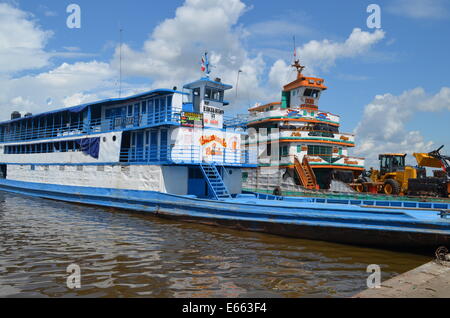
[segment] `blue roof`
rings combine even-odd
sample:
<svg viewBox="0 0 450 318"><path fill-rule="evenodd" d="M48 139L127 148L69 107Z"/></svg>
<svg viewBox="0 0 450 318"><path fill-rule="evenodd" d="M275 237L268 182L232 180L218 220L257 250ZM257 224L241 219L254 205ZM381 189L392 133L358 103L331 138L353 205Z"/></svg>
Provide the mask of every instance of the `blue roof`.
<svg viewBox="0 0 450 318"><path fill-rule="evenodd" d="M219 86L225 90L231 89L232 87L231 85L225 84L221 82L213 81L206 77L205 77L198 80L197 81L184 85L184 87L182 88L191 89L200 86L199 84L205 83L211 83L217 85L215 86Z"/></svg>
<svg viewBox="0 0 450 318"><path fill-rule="evenodd" d="M114 103L142 97L149 95L158 94L158 93L163 94L177 93L179 94L188 95L187 93L179 91L167 89L157 89L155 90L149 91L130 96L121 98L112 98L84 104L79 105L66 108L58 109L52 111L41 113L31 116L27 117L23 117L8 121L0 122L0 125L7 124L18 121L28 119L40 117L50 115L56 113L65 112L67 111L73 113L78 113L84 111L87 107L97 105L108 103Z"/></svg>

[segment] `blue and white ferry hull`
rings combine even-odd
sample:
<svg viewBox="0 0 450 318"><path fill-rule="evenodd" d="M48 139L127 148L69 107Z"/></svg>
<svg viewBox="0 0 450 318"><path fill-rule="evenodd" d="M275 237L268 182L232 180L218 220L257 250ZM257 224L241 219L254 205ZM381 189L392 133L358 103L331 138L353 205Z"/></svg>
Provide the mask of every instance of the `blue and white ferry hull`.
<svg viewBox="0 0 450 318"><path fill-rule="evenodd" d="M0 189L4 191L48 199L129 210L177 220L273 234L291 237L367 246L395 248L433 248L450 243L450 219L442 212L431 210L418 210L371 208L361 206L310 202L259 199L253 195L239 195L235 198L220 200L201 199L190 196L176 195L150 191L72 186L15 181L3 179L0 183Z"/></svg>

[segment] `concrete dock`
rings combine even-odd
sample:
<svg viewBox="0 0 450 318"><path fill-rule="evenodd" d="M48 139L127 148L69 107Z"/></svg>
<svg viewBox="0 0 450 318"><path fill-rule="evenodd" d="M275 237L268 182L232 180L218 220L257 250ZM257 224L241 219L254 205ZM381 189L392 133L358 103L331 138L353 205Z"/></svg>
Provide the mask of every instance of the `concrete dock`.
<svg viewBox="0 0 450 318"><path fill-rule="evenodd" d="M380 288L370 289L364 291L352 297L355 298L450 298L450 262L440 262L432 261L406 273L402 274L382 283Z"/></svg>

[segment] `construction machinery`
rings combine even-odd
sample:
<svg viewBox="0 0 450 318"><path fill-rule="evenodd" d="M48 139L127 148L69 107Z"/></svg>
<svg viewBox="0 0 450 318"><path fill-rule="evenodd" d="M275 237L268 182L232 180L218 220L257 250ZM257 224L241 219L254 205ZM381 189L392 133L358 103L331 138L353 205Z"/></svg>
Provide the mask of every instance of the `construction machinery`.
<svg viewBox="0 0 450 318"><path fill-rule="evenodd" d="M417 167L408 166L405 164L406 154L394 153L379 155L380 165L380 170L376 170L372 168L368 172L364 172L362 176L353 184L355 189L359 192L364 192L383 193L389 195L404 195L425 196L448 197L450 192L450 157L439 154L443 146L438 149L429 153L414 153L417 163ZM434 177L427 177L426 168L443 168L439 171L434 171Z"/></svg>

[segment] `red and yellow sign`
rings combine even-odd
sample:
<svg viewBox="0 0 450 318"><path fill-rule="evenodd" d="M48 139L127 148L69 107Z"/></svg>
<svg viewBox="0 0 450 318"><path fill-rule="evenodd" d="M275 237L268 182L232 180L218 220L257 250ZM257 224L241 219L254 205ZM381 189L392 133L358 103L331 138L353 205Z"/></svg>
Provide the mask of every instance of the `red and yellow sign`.
<svg viewBox="0 0 450 318"><path fill-rule="evenodd" d="M200 139L200 143L202 146L209 143L214 142L216 142L220 144L224 147L226 148L227 147L227 143L226 143L225 139L219 137L215 135L210 135L212 136L202 136Z"/></svg>

